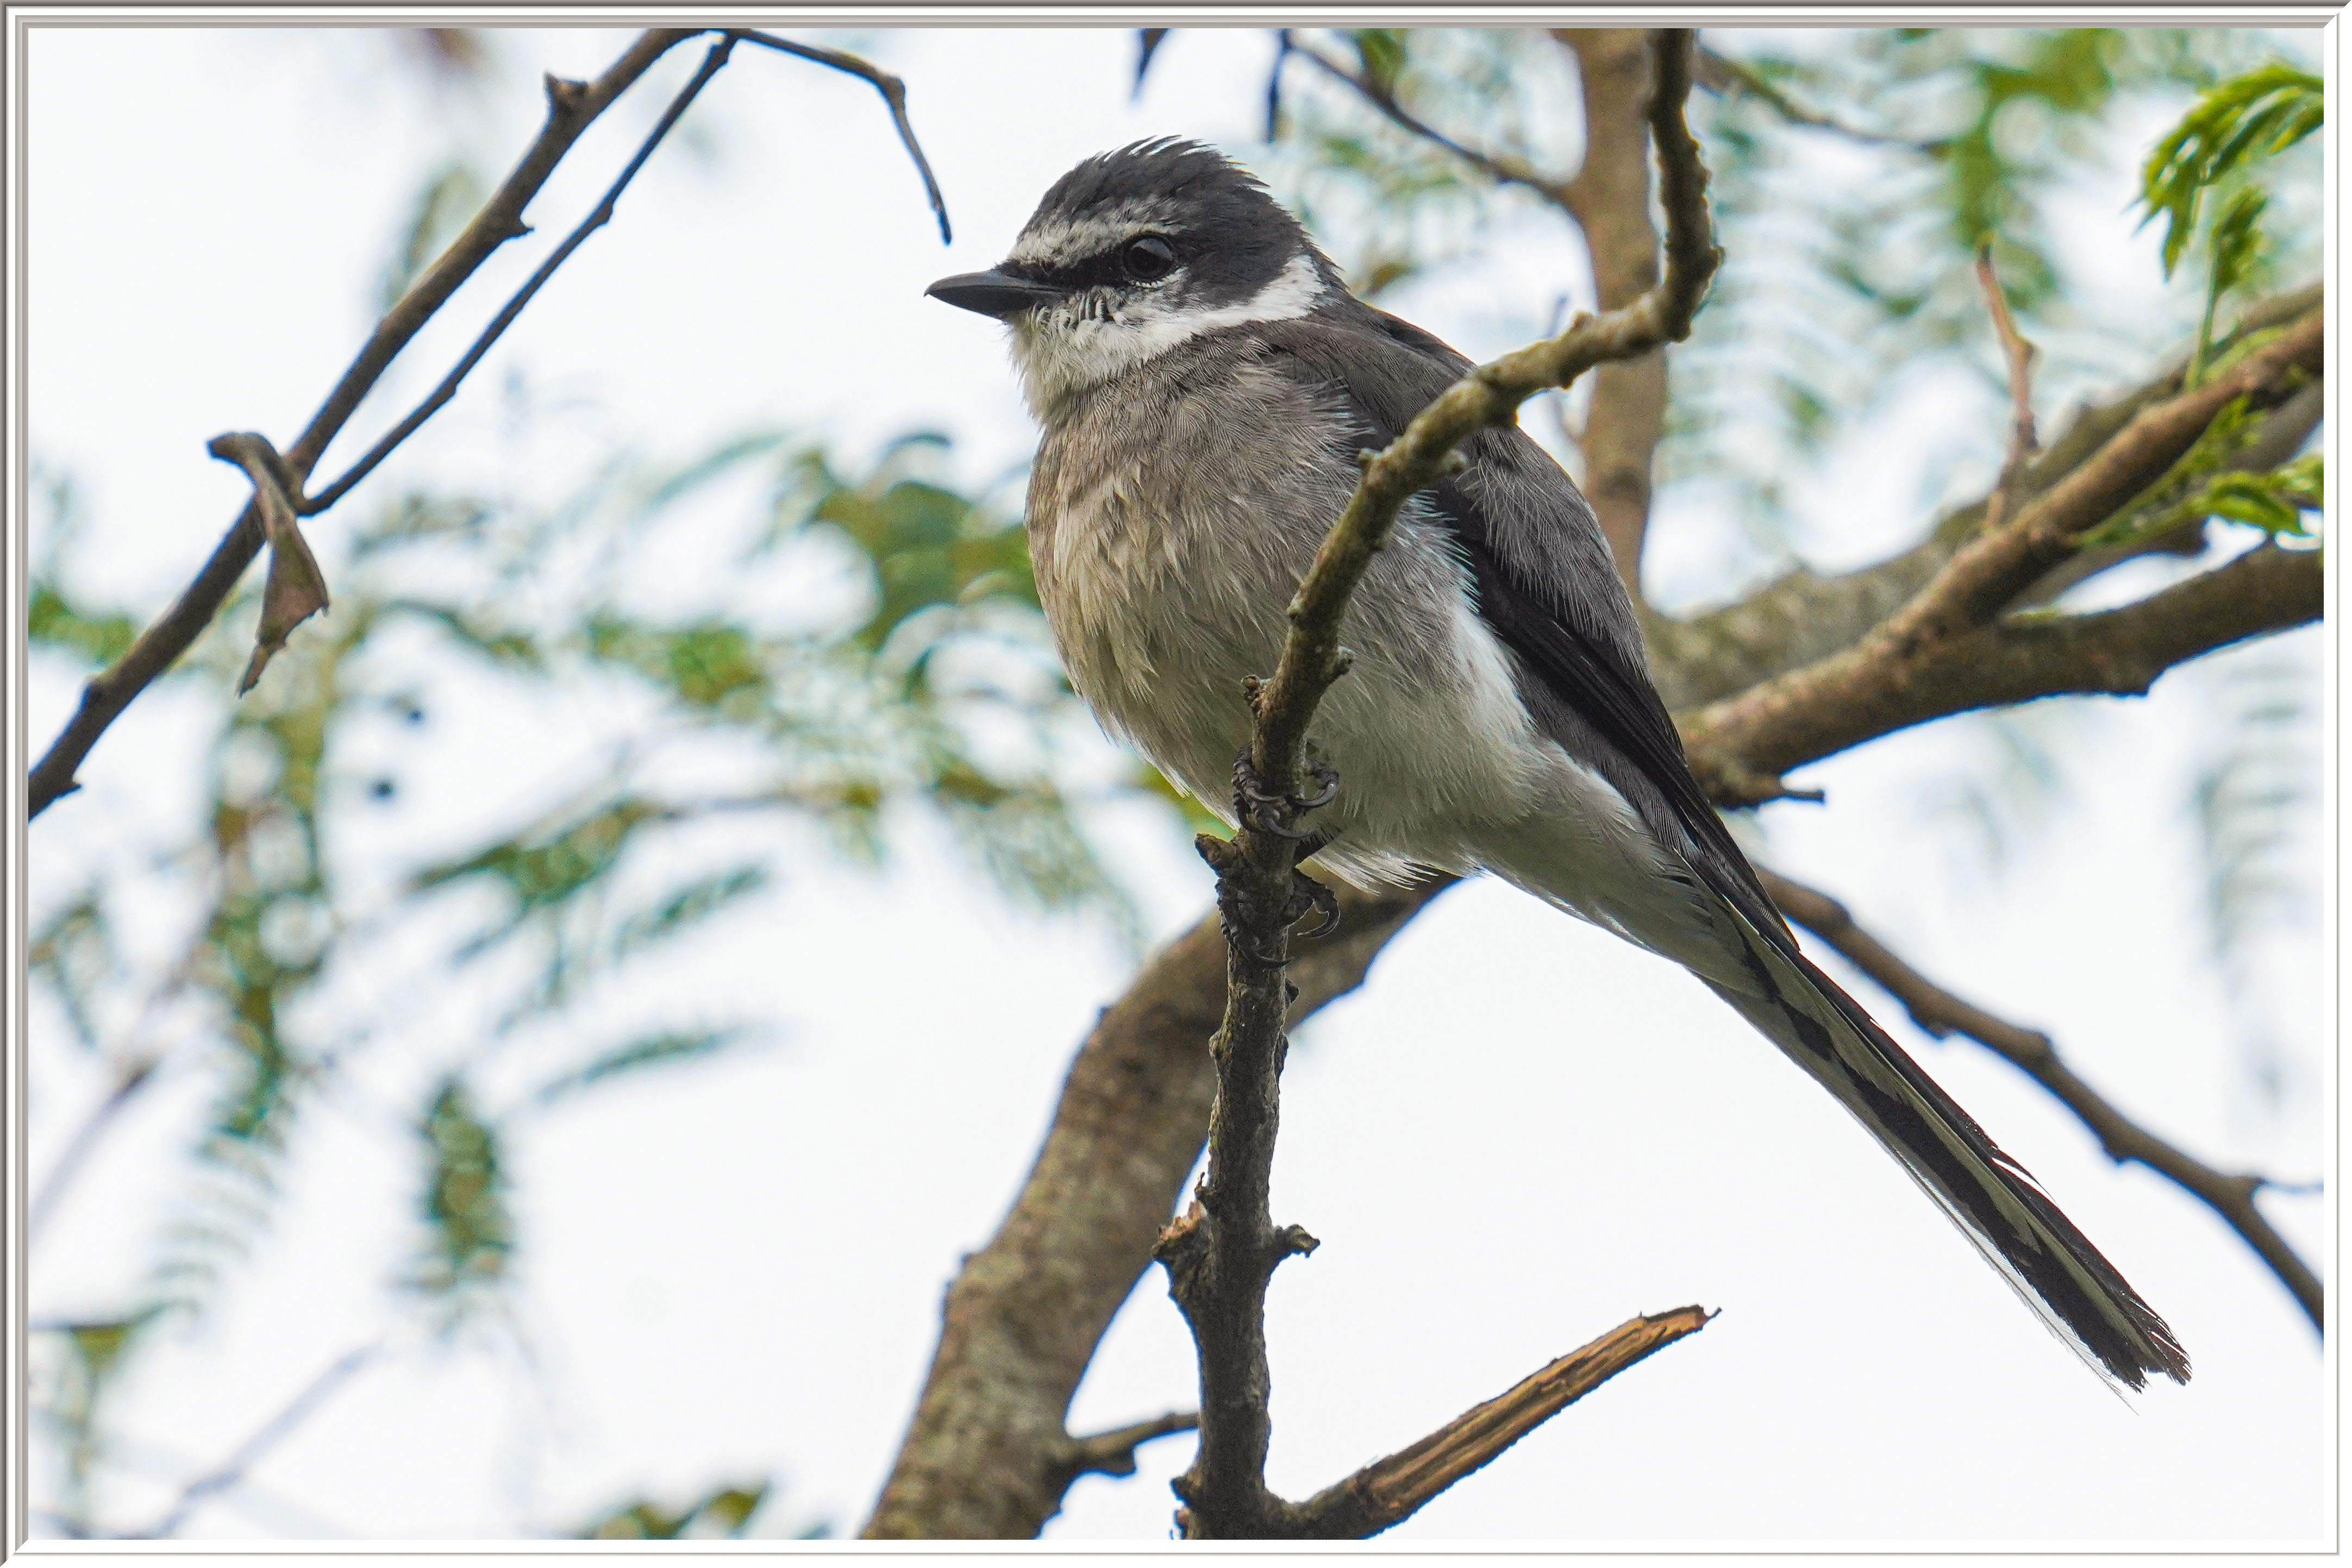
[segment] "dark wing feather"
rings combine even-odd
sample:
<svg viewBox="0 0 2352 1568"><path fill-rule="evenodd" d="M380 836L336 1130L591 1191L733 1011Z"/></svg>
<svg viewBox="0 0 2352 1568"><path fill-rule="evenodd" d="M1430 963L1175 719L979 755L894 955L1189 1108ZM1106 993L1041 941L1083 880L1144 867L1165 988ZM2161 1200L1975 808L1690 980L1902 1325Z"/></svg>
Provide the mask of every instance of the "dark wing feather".
<svg viewBox="0 0 2352 1568"><path fill-rule="evenodd" d="M1662 839L1682 851L1696 873L1791 956L1797 946L1753 871L1692 775L1678 732L1645 672L1633 618L1588 503L1559 466L1519 430L1482 431L1465 444L1471 470L1424 493L1434 518L1447 527L1472 571L1480 616L1519 661L1532 713L1556 741L1602 773ZM1277 353L1294 356L1307 374L1342 392L1372 444L1385 445L1471 363L1438 339L1400 319L1359 305L1360 311L1255 328ZM1477 482L1486 464L1502 472L1543 515L1507 520L1495 516ZM1572 583L1558 555L1562 542L1586 546ZM1577 727L1605 743L1598 755ZM1582 725L1557 723L1563 707ZM1570 536L1547 540L1545 530Z"/></svg>

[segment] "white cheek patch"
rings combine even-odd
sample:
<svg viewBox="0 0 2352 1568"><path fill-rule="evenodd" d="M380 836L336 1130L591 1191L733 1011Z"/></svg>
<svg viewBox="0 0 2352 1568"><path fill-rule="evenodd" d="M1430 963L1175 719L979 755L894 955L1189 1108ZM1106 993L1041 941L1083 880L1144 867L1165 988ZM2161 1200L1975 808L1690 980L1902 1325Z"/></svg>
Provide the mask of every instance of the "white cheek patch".
<svg viewBox="0 0 2352 1568"><path fill-rule="evenodd" d="M1033 414L1041 420L1062 400L1118 375L1206 332L1256 322L1295 319L1307 314L1322 300L1328 287L1307 256L1301 254L1248 299L1224 307L1186 308L1160 292L1115 305L1091 292L1013 319L1012 352Z"/></svg>

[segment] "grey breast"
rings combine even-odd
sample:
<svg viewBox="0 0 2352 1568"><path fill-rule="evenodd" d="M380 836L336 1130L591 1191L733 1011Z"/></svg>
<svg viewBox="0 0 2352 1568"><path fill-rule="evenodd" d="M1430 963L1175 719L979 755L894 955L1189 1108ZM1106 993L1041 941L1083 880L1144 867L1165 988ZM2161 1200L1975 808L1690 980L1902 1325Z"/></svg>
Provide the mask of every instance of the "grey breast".
<svg viewBox="0 0 2352 1568"><path fill-rule="evenodd" d="M1109 727L1213 808L1223 809L1233 758L1249 737L1241 679L1271 673L1286 629L1285 608L1323 535L1344 506L1359 476L1354 455L1368 438L1339 388L1300 374L1294 357L1272 355L1246 327L1202 335L1052 411L1031 482L1028 525L1040 593L1072 683ZM1317 747L1342 769L1344 802L1324 824L1381 840L1444 812L1438 795L1459 785L1433 773L1429 763L1448 717L1493 705L1464 702L1467 684L1496 684L1460 634L1467 570L1446 535L1414 507L1352 601L1341 636L1360 656L1318 716Z"/></svg>

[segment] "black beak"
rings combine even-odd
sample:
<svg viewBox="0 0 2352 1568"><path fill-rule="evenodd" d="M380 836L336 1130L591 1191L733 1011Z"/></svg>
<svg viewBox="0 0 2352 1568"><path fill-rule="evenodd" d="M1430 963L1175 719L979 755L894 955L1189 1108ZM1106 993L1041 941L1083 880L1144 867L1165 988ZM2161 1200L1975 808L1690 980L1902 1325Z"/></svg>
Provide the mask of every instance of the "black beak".
<svg viewBox="0 0 2352 1568"><path fill-rule="evenodd" d="M933 283L926 293L950 305L1001 319L1058 297L1063 291L1056 287L992 270L950 277Z"/></svg>

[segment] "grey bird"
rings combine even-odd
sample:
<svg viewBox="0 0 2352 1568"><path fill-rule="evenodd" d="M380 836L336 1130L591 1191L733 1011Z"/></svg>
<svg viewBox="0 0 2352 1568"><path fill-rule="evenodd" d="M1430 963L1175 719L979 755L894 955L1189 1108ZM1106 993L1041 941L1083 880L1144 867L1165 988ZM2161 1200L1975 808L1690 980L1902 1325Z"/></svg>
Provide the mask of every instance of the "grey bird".
<svg viewBox="0 0 2352 1568"><path fill-rule="evenodd" d="M1466 468L1414 498L1350 602L1340 636L1356 659L1318 710L1309 749L1342 783L1315 824L1331 836L1316 862L1356 885L1402 884L1426 871L1486 872L1692 970L1860 1120L2051 1328L2096 1370L2136 1390L2152 1371L2185 1383L2189 1361L2168 1328L2015 1162L1845 993L1807 958L1698 785L1650 677L1634 613L1591 509L1569 476L1517 427L1485 430L1464 444ZM1040 440L1025 520L1040 599L1071 682L1104 725L1231 823L1234 762L1251 740L1242 680L1273 671L1291 594L1359 478L1358 452L1383 446L1471 363L1433 335L1356 299L1296 219L1242 168L1206 146L1161 138L1088 159L1053 184L998 268L941 279L929 294L1003 322Z"/></svg>

